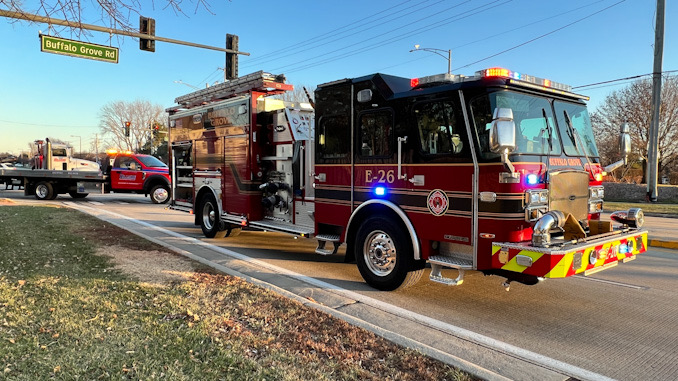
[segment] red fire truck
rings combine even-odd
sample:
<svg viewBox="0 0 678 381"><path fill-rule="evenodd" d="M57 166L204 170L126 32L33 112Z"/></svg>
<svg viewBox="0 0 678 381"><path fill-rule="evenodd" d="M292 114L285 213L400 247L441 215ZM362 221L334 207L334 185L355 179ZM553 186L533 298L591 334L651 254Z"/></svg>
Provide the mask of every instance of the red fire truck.
<svg viewBox="0 0 678 381"><path fill-rule="evenodd" d="M283 77L260 72L176 98L177 105L169 109L169 136L171 147L172 207L193 212L206 237L224 237L245 227L285 232L318 239L317 254L331 255L345 242L347 262L355 260L364 280L377 289L390 290L415 284L429 262L432 281L459 286L467 269L504 277L506 289L512 281L532 285L545 278L562 278L577 274L588 275L633 259L647 248L647 231L641 230L644 215L640 209L615 212L608 221L601 220L603 197L602 175L607 168L602 168L583 96L573 93L567 85L495 67L468 76L447 74L415 79L379 74L321 84L315 90L315 104L282 102L269 96L293 89ZM628 154L630 141L627 131L621 131L620 147ZM442 268L457 270L453 277L443 275Z"/></svg>

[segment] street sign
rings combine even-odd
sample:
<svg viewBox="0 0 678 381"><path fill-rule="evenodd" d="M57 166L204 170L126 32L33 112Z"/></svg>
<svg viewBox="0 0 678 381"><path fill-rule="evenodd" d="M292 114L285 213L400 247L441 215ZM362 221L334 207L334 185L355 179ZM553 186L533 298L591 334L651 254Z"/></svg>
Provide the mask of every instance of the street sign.
<svg viewBox="0 0 678 381"><path fill-rule="evenodd" d="M51 53L96 60L114 63L118 63L118 48L111 47L84 42L44 35L40 34L41 44L41 51Z"/></svg>

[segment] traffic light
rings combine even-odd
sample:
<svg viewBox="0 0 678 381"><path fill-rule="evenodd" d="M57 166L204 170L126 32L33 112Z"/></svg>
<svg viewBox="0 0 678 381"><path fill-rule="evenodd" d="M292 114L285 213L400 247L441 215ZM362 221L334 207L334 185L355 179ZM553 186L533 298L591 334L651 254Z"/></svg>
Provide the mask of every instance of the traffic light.
<svg viewBox="0 0 678 381"><path fill-rule="evenodd" d="M129 137L130 135L130 130L131 122L127 121L125 121L124 124L124 129L125 137Z"/></svg>
<svg viewBox="0 0 678 381"><path fill-rule="evenodd" d="M146 34L150 35L155 36L155 19L151 18L140 16L140 23L139 32L142 34ZM155 40L149 39L140 38L140 49L146 51L155 52Z"/></svg>
<svg viewBox="0 0 678 381"><path fill-rule="evenodd" d="M160 125L158 124L154 124L152 130L153 135L154 137L157 136L158 133L160 129Z"/></svg>
<svg viewBox="0 0 678 381"><path fill-rule="evenodd" d="M238 78L238 53L230 53L226 52L225 75L225 79L230 80ZM238 51L238 41L239 39L237 35L227 34L226 37L226 49Z"/></svg>

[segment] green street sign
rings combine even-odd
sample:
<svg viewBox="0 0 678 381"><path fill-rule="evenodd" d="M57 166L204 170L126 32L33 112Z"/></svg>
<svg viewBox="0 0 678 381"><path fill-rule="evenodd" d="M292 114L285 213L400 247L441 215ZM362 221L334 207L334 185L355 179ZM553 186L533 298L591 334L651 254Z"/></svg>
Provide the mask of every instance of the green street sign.
<svg viewBox="0 0 678 381"><path fill-rule="evenodd" d="M41 51L51 53L96 60L114 63L118 63L118 48L110 47L84 42L54 37L40 34L41 44Z"/></svg>

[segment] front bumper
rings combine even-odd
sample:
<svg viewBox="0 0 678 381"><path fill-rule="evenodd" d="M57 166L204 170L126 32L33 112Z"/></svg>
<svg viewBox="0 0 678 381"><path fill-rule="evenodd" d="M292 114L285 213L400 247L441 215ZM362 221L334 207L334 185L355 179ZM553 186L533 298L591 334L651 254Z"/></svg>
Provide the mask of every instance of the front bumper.
<svg viewBox="0 0 678 381"><path fill-rule="evenodd" d="M500 269L545 278L562 278L582 273L588 275L616 266L620 262L627 262L635 259L636 255L645 252L647 248L647 230L628 229L624 231L617 231L603 235L589 237L583 242L579 241L575 243L569 242L555 243L549 247L535 247L529 243L518 243L492 242L492 268Z"/></svg>

